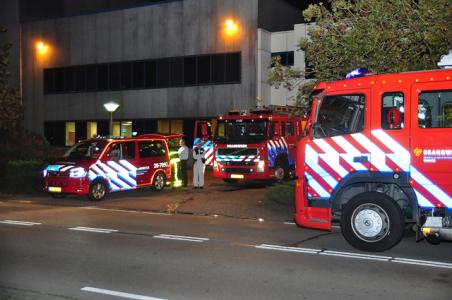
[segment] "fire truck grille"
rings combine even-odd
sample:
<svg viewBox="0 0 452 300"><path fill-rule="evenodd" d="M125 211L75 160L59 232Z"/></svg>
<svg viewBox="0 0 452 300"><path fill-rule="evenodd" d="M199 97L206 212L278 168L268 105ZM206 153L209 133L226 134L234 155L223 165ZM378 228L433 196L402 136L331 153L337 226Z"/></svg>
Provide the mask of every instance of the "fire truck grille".
<svg viewBox="0 0 452 300"><path fill-rule="evenodd" d="M225 173L242 174L249 174L251 173L251 169L245 168L228 168L224 170Z"/></svg>
<svg viewBox="0 0 452 300"><path fill-rule="evenodd" d="M229 162L225 162L224 165L229 166L255 166L256 164L256 162L250 161L227 161Z"/></svg>

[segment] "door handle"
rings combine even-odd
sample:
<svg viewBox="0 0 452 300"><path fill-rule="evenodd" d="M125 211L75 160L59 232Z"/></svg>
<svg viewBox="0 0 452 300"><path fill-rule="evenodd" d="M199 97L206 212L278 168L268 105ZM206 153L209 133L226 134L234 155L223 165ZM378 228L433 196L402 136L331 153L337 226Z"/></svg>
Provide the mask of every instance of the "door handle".
<svg viewBox="0 0 452 300"><path fill-rule="evenodd" d="M353 157L353 162L357 163L361 163L368 162L368 157L366 156L355 156L357 157Z"/></svg>

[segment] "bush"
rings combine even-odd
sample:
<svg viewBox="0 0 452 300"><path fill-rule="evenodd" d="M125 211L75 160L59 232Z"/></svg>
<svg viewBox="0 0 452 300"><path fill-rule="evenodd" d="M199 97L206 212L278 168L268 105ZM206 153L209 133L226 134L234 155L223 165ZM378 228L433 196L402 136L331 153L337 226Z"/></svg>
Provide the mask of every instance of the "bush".
<svg viewBox="0 0 452 300"><path fill-rule="evenodd" d="M0 192L9 194L22 193L27 193L27 194L40 192L43 187L42 171L47 164L45 162L37 160L15 160L6 162L5 173L0 182Z"/></svg>
<svg viewBox="0 0 452 300"><path fill-rule="evenodd" d="M279 204L290 206L294 206L295 200L295 190L294 183L292 182L286 182L284 183L279 183L274 185L267 190L266 194L266 198L271 201L275 202Z"/></svg>

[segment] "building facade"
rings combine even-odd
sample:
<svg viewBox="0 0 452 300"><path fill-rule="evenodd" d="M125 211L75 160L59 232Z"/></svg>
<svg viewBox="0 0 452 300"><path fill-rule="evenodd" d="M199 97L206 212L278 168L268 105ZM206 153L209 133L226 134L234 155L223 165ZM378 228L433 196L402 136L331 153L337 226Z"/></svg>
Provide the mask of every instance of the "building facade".
<svg viewBox="0 0 452 300"><path fill-rule="evenodd" d="M277 91L266 84L266 75L272 54L279 53L295 66L305 68L302 53L296 51L297 36L305 34L305 25L293 26L301 21L300 8L285 0L174 0L170 1L139 1L139 5L101 10L97 7L70 6L71 1L58 2L62 8L49 17L23 20L20 27L22 94L25 107L25 126L27 130L45 135L51 144L70 146L78 140L109 133L109 114L102 105L112 100L120 105L114 115L113 134L126 136L154 132L185 133L191 140L193 133L194 121L201 118L208 119L227 112L231 109L248 109L256 105L256 99L261 99L263 104L288 104L291 96L285 91Z"/></svg>

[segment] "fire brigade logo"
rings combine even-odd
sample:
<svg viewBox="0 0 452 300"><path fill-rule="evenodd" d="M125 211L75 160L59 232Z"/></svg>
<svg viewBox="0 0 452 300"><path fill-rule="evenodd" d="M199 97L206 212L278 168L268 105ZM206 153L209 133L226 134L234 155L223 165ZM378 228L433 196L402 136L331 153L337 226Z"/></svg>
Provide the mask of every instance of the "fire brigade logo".
<svg viewBox="0 0 452 300"><path fill-rule="evenodd" d="M414 153L416 157L420 157L423 152L422 149L419 148L419 147L415 147L417 148L413 149L413 153Z"/></svg>

